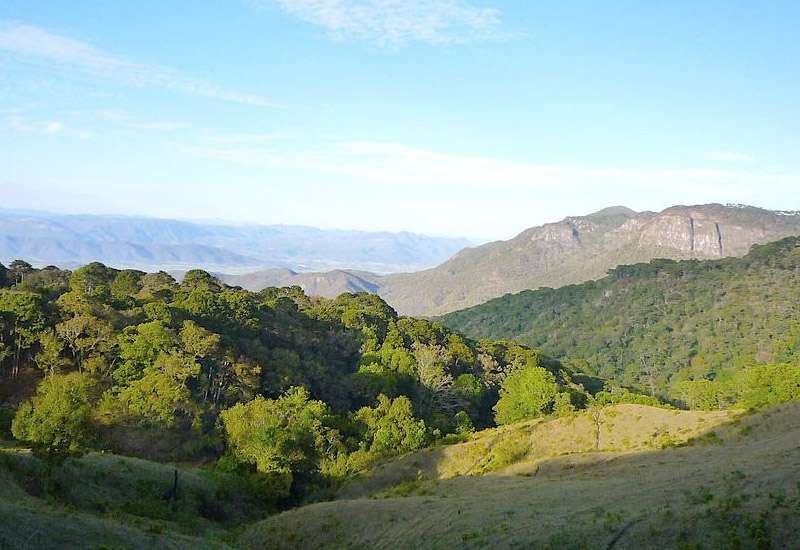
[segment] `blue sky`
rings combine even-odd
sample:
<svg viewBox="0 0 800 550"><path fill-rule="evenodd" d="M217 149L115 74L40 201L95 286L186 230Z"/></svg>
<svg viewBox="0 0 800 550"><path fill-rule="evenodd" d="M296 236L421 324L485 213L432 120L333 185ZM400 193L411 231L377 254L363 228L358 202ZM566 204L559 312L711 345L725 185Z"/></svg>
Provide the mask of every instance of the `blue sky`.
<svg viewBox="0 0 800 550"><path fill-rule="evenodd" d="M639 210L659 210L673 204L742 203L782 210L800 210L800 1L623 1L339 0L57 1L3 0L0 13L0 206L76 213L125 214L191 219L218 219L506 239L531 226L620 204Z"/></svg>

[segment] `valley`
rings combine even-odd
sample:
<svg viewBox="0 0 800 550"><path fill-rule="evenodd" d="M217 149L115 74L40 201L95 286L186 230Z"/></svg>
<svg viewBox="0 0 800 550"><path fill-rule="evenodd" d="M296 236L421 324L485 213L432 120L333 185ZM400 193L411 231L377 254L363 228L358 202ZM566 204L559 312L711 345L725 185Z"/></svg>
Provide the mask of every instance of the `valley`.
<svg viewBox="0 0 800 550"><path fill-rule="evenodd" d="M96 261L77 269L41 268L18 259L0 269L0 545L61 548L81 539L90 547L305 548L533 547L550 548L791 548L800 519L800 493L793 472L800 464L796 439L800 423L800 327L796 314L800 236L755 245L739 257L664 259L614 267L600 280L511 294L434 319L403 316L375 293L384 280L360 271L331 272L349 291L330 298L305 292L296 277L319 293L336 291L326 278L284 270L272 273L280 283L253 292L197 268L186 271L179 282L167 273L112 268ZM694 246L701 250L700 225L695 220ZM632 213L613 208L605 215L626 217Z"/></svg>
<svg viewBox="0 0 800 550"><path fill-rule="evenodd" d="M507 0L231 0L198 2L1 1L0 13L0 550L267 550L294 549L367 550L800 550L800 69L800 2L531 2Z"/></svg>
<svg viewBox="0 0 800 550"><path fill-rule="evenodd" d="M237 274L249 273L264 268L305 271L341 268L371 270L382 274L402 270L412 271L436 265L471 242L462 238L440 238L408 233L326 230L306 226L190 221L132 216L70 215L37 211L0 210L0 261L9 262L19 257L39 266L54 265L65 268L75 268L96 261L119 268L184 272L194 268ZM275 284L263 284L258 289Z"/></svg>
<svg viewBox="0 0 800 550"><path fill-rule="evenodd" d="M753 244L763 244L800 233L800 214L789 212L775 212L747 206L710 204L690 206L675 206L659 212L636 212L624 207L611 207L586 216L570 216L561 221L527 229L512 239L463 249L436 267L413 272L389 273L381 276L352 270L293 274L277 271L222 277L226 282L256 291L265 286L297 284L308 292L332 298L340 293L358 289L377 293L401 315L432 317L477 305L506 294L546 287L558 288L601 278L614 267L659 259L686 260L718 259L744 256Z"/></svg>

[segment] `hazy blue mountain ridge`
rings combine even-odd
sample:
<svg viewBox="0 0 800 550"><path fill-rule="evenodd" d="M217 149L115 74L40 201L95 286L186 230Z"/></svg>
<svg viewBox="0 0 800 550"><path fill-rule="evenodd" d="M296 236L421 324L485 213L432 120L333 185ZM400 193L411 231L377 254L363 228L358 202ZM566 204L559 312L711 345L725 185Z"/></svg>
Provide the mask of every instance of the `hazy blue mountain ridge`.
<svg viewBox="0 0 800 550"><path fill-rule="evenodd" d="M324 230L306 226L202 223L154 218L118 216L64 215L40 212L0 210L0 262L20 258L39 264L55 264L66 267L97 261L120 267L132 267L142 269L187 269L195 267L225 272L250 272L267 268L289 268L297 271L324 270L339 268L367 269L381 273L420 269L436 265L470 243L466 239L431 237L404 232L398 233L337 230Z"/></svg>
<svg viewBox="0 0 800 550"><path fill-rule="evenodd" d="M659 212L637 212L618 205L584 216L570 216L560 221L526 229L512 239L470 247L466 239L436 238L407 233L325 230L302 226L231 225L119 216L65 216L56 214L0 211L0 262L18 258L70 268L97 260L116 267L178 271L199 267L217 274L228 283L256 291L267 286L301 286L306 293L334 297L343 292L365 291L377 293L402 315L434 316L476 305L505 294L543 287L558 287L601 278L613 267L657 259L706 259L743 256L752 246L800 234L800 213L771 211L749 206L710 204L672 207Z"/></svg>

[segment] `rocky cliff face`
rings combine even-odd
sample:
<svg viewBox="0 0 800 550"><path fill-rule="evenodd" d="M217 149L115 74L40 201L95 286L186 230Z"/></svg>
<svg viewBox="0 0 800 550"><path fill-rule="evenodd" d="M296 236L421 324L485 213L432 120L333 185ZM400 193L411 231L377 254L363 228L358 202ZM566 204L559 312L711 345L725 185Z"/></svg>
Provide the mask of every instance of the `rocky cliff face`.
<svg viewBox="0 0 800 550"><path fill-rule="evenodd" d="M721 225L716 217L703 212L681 211L659 216L644 227L640 237L640 245L645 246L651 246L672 249L679 253L701 257L721 257L725 255L726 247L723 242ZM736 234L735 242L742 242L741 235ZM734 228L739 234L741 228Z"/></svg>
<svg viewBox="0 0 800 550"><path fill-rule="evenodd" d="M655 258L686 259L706 259L745 255L752 245L800 234L800 215L773 212L751 207L713 205L675 206L659 213L647 212L638 213L622 207L613 207L585 217L568 217L562 221L528 229L509 241L501 241L463 250L439 267L415 273L390 275L380 281L379 294L401 314L420 316L437 315L478 304L506 293L547 286L556 287L602 277L608 270L618 265L649 261Z"/></svg>

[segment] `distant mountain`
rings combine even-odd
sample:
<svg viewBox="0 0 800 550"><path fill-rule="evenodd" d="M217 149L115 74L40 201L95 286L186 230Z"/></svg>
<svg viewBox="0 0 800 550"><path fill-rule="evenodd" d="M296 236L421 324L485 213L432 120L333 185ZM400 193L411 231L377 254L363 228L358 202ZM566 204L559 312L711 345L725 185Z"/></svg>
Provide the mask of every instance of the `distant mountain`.
<svg viewBox="0 0 800 550"><path fill-rule="evenodd" d="M0 253L5 260L20 258L46 264L57 264L63 268L81 265L97 260L110 265L129 266L137 267L158 266L167 267L184 264L191 265L231 266L252 265L256 264L258 260L218 248L190 243L178 244L141 244L122 241L83 240L66 238L54 239L50 238L13 236L3 235L0 239Z"/></svg>
<svg viewBox="0 0 800 550"><path fill-rule="evenodd" d="M467 249L467 239L427 237L410 233L379 233L319 229L301 226L230 225L120 216L70 216L29 211L19 212L0 210L0 262L20 258L39 264L53 264L71 268L96 260L115 267L178 271L200 268L219 273L226 282L255 291L267 286L300 285L307 293L333 297L342 292L376 292L401 314L415 316L434 316L476 305L502 295L542 287L556 287L601 278L612 267L657 259L708 259L745 255L752 245L800 234L800 213L770 211L748 206L711 204L695 206L675 206L658 213L634 211L620 206L527 229L514 238Z"/></svg>
<svg viewBox="0 0 800 550"><path fill-rule="evenodd" d="M383 273L424 269L438 264L470 243L464 238L439 238L407 233L325 230L302 226L266 225L225 225L140 217L73 215L65 215L40 212L0 210L0 261L7 262L18 257L34 263L73 266L99 261L117 267L176 270L194 268L232 272L254 271L266 268L286 268L296 271L325 270L343 268L368 270Z"/></svg>
<svg viewBox="0 0 800 550"><path fill-rule="evenodd" d="M382 277L368 272L345 270L333 270L328 272L300 273L287 269L271 269L243 275L219 275L220 279L227 284L244 288L253 291L257 291L269 286L284 287L297 285L301 287L306 294L334 298L345 292L358 292L377 293Z"/></svg>
<svg viewBox="0 0 800 550"><path fill-rule="evenodd" d="M557 287L599 278L618 265L649 261L656 258L675 259L706 259L745 255L752 245L800 234L800 215L796 212L775 212L747 206L710 204L697 206L675 206L658 213L648 212L638 213L624 207L612 207L587 216L566 218L562 221L528 229L511 240L495 242L463 250L438 267L414 273L392 274L381 280L379 294L401 314L415 316L439 315L479 304L504 294L542 287Z"/></svg>

